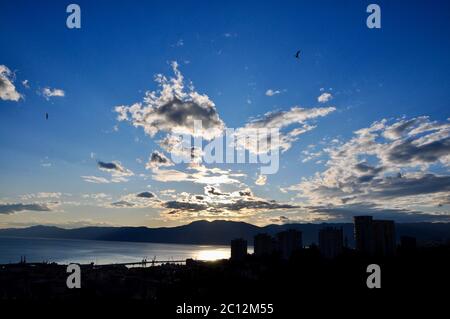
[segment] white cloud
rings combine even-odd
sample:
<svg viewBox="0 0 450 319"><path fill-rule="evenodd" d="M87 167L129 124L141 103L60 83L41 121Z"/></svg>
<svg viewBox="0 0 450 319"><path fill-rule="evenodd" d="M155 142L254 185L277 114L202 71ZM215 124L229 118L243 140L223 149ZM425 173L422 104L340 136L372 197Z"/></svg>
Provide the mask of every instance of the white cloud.
<svg viewBox="0 0 450 319"><path fill-rule="evenodd" d="M160 89L157 91L147 91L143 102L136 103L130 106L118 106L114 109L118 114L118 121L129 121L136 127L142 127L146 133L152 137L157 133L161 131L168 133L182 134L186 134L194 136L201 136L205 139L209 140L221 135L224 129L224 123L219 117L215 105L207 95L202 95L195 91L191 84L188 90L185 90L184 77L178 69L178 62L172 62L172 68L175 74L175 78L167 78L160 74L155 77ZM195 130L194 125L195 121L201 121L202 128Z"/></svg>
<svg viewBox="0 0 450 319"><path fill-rule="evenodd" d="M21 196L21 199L25 200L36 199L45 199L52 198L57 199L61 197L63 193L59 192L38 192L40 193L36 193L26 194Z"/></svg>
<svg viewBox="0 0 450 319"><path fill-rule="evenodd" d="M184 40L182 39L178 39L176 43L171 46L174 47L180 47L184 46Z"/></svg>
<svg viewBox="0 0 450 319"><path fill-rule="evenodd" d="M266 184L267 180L267 176L265 175L259 175L255 182L255 184L261 186Z"/></svg>
<svg viewBox="0 0 450 319"><path fill-rule="evenodd" d="M268 89L265 93L265 95L270 97L281 93L281 91L277 90Z"/></svg>
<svg viewBox="0 0 450 319"><path fill-rule="evenodd" d="M233 38L237 37L237 34L236 33L226 32L228 33L224 33L224 37L229 38Z"/></svg>
<svg viewBox="0 0 450 319"><path fill-rule="evenodd" d="M318 102L323 103L325 103L329 101L333 98L332 94L328 93L324 92L326 93L323 93L317 98Z"/></svg>
<svg viewBox="0 0 450 319"><path fill-rule="evenodd" d="M387 120L375 122L369 127L361 129L355 132L355 136L346 143L322 150L329 155L329 159L326 170L285 189L298 192L299 197L305 198L312 205L334 205L367 204L374 205L379 208L394 209L398 208L416 210L418 205L424 209L430 209L450 204L450 176L444 174L445 167L449 167L450 147L450 125L446 123L431 122L427 117L419 117L409 120L401 120L389 125Z"/></svg>
<svg viewBox="0 0 450 319"><path fill-rule="evenodd" d="M4 65L0 65L0 99L5 100L14 101L18 101L22 98L21 94L17 92L16 88L13 83L13 74L9 69L9 68Z"/></svg>
<svg viewBox="0 0 450 319"><path fill-rule="evenodd" d="M304 156L302 160L303 163L305 163L317 158L323 155L323 151L318 151L316 152L308 150L305 150L301 152Z"/></svg>
<svg viewBox="0 0 450 319"><path fill-rule="evenodd" d="M88 194L82 194L82 198L91 199L101 200L102 199L110 199L111 197L111 196L105 193L92 193Z"/></svg>
<svg viewBox="0 0 450 319"><path fill-rule="evenodd" d="M63 97L65 96L65 92L61 89L51 88L47 87L42 90L42 92L43 96L48 100L52 97Z"/></svg>
<svg viewBox="0 0 450 319"><path fill-rule="evenodd" d="M262 117L256 119L247 124L246 127L257 128L262 128L266 127L275 128L282 128L286 126L293 124L301 124L308 120L314 119L318 117L323 117L336 110L334 107L318 108L302 108L296 106L287 111L268 112Z"/></svg>
<svg viewBox="0 0 450 319"><path fill-rule="evenodd" d="M168 170L154 169L152 177L154 180L162 182L192 182L198 184L218 185L225 184L241 184L241 182L236 178L245 177L246 175L242 173L234 173L230 170L223 170L219 168L209 168L199 164L193 163L188 166L189 173L177 170Z"/></svg>
<svg viewBox="0 0 450 319"><path fill-rule="evenodd" d="M325 116L336 110L334 107L318 108L309 108L293 107L287 111L270 112L248 123L243 127L236 130L236 134L238 146L248 150L253 153L266 153L270 150L277 150L286 151L291 147L292 143L297 140L299 135L303 134L315 128L315 126L308 124L308 121ZM270 129L276 129L280 130L278 139L274 136L268 136ZM284 132L281 130L294 125L298 126L290 129L290 131Z"/></svg>
<svg viewBox="0 0 450 319"><path fill-rule="evenodd" d="M188 159L192 157L193 155L199 157L203 152L199 149L195 149L185 140L181 136L169 134L158 142L159 146L166 151L166 152L178 157Z"/></svg>
<svg viewBox="0 0 450 319"><path fill-rule="evenodd" d="M85 181L90 183L103 184L110 183L110 179L109 181L107 178L96 176L81 176L81 178Z"/></svg>
<svg viewBox="0 0 450 319"><path fill-rule="evenodd" d="M26 79L21 82L24 87L28 89L29 87L30 89L29 80Z"/></svg>
<svg viewBox="0 0 450 319"><path fill-rule="evenodd" d="M167 170L155 169L153 172L152 178L157 181L164 182L174 182L189 181L193 181L193 179L190 174L177 170L171 169Z"/></svg>
<svg viewBox="0 0 450 319"><path fill-rule="evenodd" d="M171 196L177 191L174 189L164 189L166 190L162 190L158 193L161 195L164 196Z"/></svg>

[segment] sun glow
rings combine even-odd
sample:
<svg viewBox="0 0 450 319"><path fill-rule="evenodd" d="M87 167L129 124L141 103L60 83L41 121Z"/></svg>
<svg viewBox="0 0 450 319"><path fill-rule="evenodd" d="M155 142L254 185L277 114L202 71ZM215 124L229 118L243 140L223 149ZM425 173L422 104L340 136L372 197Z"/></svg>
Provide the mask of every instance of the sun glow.
<svg viewBox="0 0 450 319"><path fill-rule="evenodd" d="M205 249L202 249L197 252L195 257L199 260L205 260L212 261L210 260L228 259L230 256L230 249L227 247L221 248L209 249L205 247Z"/></svg>

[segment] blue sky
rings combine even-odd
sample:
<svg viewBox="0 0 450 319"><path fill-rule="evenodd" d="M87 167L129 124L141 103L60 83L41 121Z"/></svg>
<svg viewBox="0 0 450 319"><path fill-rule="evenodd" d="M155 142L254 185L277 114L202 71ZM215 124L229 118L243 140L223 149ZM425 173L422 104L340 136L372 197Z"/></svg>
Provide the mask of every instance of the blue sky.
<svg viewBox="0 0 450 319"><path fill-rule="evenodd" d="M355 213L370 213L400 221L449 220L449 186L450 16L450 4L445 1L428 2L377 1L381 8L382 29L367 29L367 1L234 1L226 2L183 1L175 2L153 1L143 2L77 1L81 8L81 29L67 29L66 24L68 1L3 1L0 5L0 35L3 40L0 52L1 80L14 86L14 92L0 98L0 227L52 224L68 227L96 224L159 226L181 224L196 219L231 219L263 224L277 222L349 220ZM254 184L260 175L258 164L221 164L200 166L221 169L215 175L237 179L235 183L200 182L192 177L164 182L161 177L201 171L184 165L161 166L145 169L153 151L170 156L158 143L171 129L161 129L152 137L130 121L119 121L114 107L142 102L146 92L157 90L156 73L175 78L172 61L176 61L187 88L191 80L198 94L205 94L214 105L213 110L225 127L242 129L256 118L269 125L267 111L281 119L297 113L293 108L301 108L305 114L315 109L327 114L281 125L285 134L295 127L315 127L299 135L280 156L280 171L266 177L265 183ZM327 101L319 102L318 97L325 93L331 94ZM251 195L239 197L238 190L250 190ZM221 190L221 196L208 191L212 187ZM296 50L302 50L300 59L293 58ZM196 203L195 194L205 197ZM85 176L103 177L94 181ZM145 191L152 195L137 197ZM269 96L267 90L280 93ZM113 164L103 167L99 162Z"/></svg>

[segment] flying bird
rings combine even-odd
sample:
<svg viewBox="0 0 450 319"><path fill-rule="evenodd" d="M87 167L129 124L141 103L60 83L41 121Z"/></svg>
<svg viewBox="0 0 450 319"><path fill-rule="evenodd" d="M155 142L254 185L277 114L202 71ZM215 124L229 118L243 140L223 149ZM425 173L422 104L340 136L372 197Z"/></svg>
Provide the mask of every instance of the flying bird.
<svg viewBox="0 0 450 319"><path fill-rule="evenodd" d="M48 120L49 115L48 114L47 112L45 118L46 116L46 120Z"/></svg>
<svg viewBox="0 0 450 319"><path fill-rule="evenodd" d="M300 57L299 56L301 51L299 50L298 50L295 55L295 58L299 59Z"/></svg>

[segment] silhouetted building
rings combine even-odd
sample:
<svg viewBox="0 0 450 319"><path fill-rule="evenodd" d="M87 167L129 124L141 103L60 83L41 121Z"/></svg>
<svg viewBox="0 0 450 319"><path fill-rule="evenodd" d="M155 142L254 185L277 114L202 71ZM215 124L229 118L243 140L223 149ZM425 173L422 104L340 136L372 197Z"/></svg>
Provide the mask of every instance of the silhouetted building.
<svg viewBox="0 0 450 319"><path fill-rule="evenodd" d="M281 254L282 258L287 259L291 257L293 252L302 248L302 232L292 229L287 230L277 234L278 244L278 249Z"/></svg>
<svg viewBox="0 0 450 319"><path fill-rule="evenodd" d="M374 247L374 251L376 255L385 256L393 256L395 253L395 226L394 221L390 220L374 220L373 223Z"/></svg>
<svg viewBox="0 0 450 319"><path fill-rule="evenodd" d="M239 238L240 239L235 239L231 241L231 259L237 261L244 260L247 255L247 241L243 239Z"/></svg>
<svg viewBox="0 0 450 319"><path fill-rule="evenodd" d="M403 253L411 253L415 251L417 247L417 242L415 237L407 236L401 236L400 241L400 251Z"/></svg>
<svg viewBox="0 0 450 319"><path fill-rule="evenodd" d="M348 249L347 248L349 247L348 238L346 235L344 238L344 248Z"/></svg>
<svg viewBox="0 0 450 319"><path fill-rule="evenodd" d="M321 255L327 258L334 258L343 252L343 248L344 243L343 236L343 230L341 226L341 228L331 227L325 227L319 231L319 248Z"/></svg>
<svg viewBox="0 0 450 319"><path fill-rule="evenodd" d="M257 256L268 256L273 254L276 249L276 242L274 238L268 234L262 233L261 233L254 236L254 255Z"/></svg>
<svg viewBox="0 0 450 319"><path fill-rule="evenodd" d="M367 255L374 255L389 256L395 254L395 225L394 221L388 220L373 220L372 216L354 216L354 232L355 236L356 250Z"/></svg>
<svg viewBox="0 0 450 319"><path fill-rule="evenodd" d="M374 253L373 233L373 229L372 222L373 221L372 216L354 216L354 230L356 250L363 253L371 255Z"/></svg>

